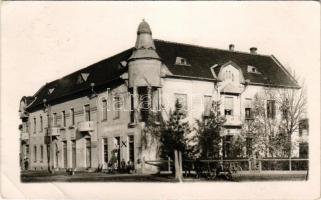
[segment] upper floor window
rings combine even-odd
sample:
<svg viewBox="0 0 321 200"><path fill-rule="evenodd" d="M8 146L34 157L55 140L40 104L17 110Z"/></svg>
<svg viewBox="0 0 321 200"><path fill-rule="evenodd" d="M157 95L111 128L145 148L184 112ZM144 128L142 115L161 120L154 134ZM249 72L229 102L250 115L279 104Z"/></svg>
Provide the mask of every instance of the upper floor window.
<svg viewBox="0 0 321 200"><path fill-rule="evenodd" d="M75 123L75 115L74 108L71 108L70 111L70 115L71 125L74 125Z"/></svg>
<svg viewBox="0 0 321 200"><path fill-rule="evenodd" d="M40 114L40 132L44 131L43 130L43 118Z"/></svg>
<svg viewBox="0 0 321 200"><path fill-rule="evenodd" d="M66 125L66 116L65 111L62 111L62 124L64 128Z"/></svg>
<svg viewBox="0 0 321 200"><path fill-rule="evenodd" d="M33 118L33 123L34 127L33 132L36 133L36 118Z"/></svg>
<svg viewBox="0 0 321 200"><path fill-rule="evenodd" d="M225 97L225 109L224 111L225 115L233 115L233 97Z"/></svg>
<svg viewBox="0 0 321 200"><path fill-rule="evenodd" d="M102 120L107 120L107 101L105 98L102 102Z"/></svg>
<svg viewBox="0 0 321 200"><path fill-rule="evenodd" d="M211 109L212 107L212 100L211 102L212 96L206 95L204 97L204 110L206 111Z"/></svg>
<svg viewBox="0 0 321 200"><path fill-rule="evenodd" d="M267 117L270 118L274 119L275 117L275 100L267 100Z"/></svg>
<svg viewBox="0 0 321 200"><path fill-rule="evenodd" d="M57 113L53 113L52 118L53 122L53 126L57 126Z"/></svg>
<svg viewBox="0 0 321 200"><path fill-rule="evenodd" d="M37 162L37 146L34 146L34 162Z"/></svg>
<svg viewBox="0 0 321 200"><path fill-rule="evenodd" d="M235 80L235 76L233 72L229 70L226 70L224 73L224 80L226 81L230 81L234 82Z"/></svg>
<svg viewBox="0 0 321 200"><path fill-rule="evenodd" d="M86 105L84 106L85 112L85 121L90 121L91 120L90 109L90 105Z"/></svg>
<svg viewBox="0 0 321 200"><path fill-rule="evenodd" d="M178 102L180 107L179 106L178 111L187 111L188 108L187 103L187 94L180 94L176 93L175 96L175 105L177 101Z"/></svg>
<svg viewBox="0 0 321 200"><path fill-rule="evenodd" d="M252 99L245 99L245 119L252 119Z"/></svg>
<svg viewBox="0 0 321 200"><path fill-rule="evenodd" d="M120 96L116 95L113 99L114 99L114 119L118 119L120 118L120 114L121 102Z"/></svg>

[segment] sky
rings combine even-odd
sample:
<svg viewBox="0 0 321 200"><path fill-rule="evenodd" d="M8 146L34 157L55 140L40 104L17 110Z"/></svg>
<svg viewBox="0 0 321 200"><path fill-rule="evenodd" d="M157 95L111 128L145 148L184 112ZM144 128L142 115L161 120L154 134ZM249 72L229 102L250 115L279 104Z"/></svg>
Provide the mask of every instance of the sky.
<svg viewBox="0 0 321 200"><path fill-rule="evenodd" d="M32 95L47 82L52 81L131 47L135 45L137 26L144 19L150 24L153 34L153 38L217 48L228 49L228 44L235 43L235 50L249 52L249 47L256 46L259 54L275 55L284 66L289 67L305 79L308 88L309 102L309 113L316 114L319 120L319 114L314 112L319 107L320 97L320 8L319 2L283 2L279 1L271 2L109 2L45 2L38 1L34 2L2 2L1 11L1 117L3 149L10 150L17 153L17 145L6 144L17 144L19 120L18 116L19 102L23 95ZM18 160L2 154L9 163L18 162ZM9 165L3 170L9 170Z"/></svg>

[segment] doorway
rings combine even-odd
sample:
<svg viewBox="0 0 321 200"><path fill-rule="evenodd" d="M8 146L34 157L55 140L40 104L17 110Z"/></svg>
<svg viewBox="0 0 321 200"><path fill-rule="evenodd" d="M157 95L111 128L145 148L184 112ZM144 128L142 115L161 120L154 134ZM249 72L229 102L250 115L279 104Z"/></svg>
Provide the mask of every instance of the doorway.
<svg viewBox="0 0 321 200"><path fill-rule="evenodd" d="M88 139L86 139L86 168L91 168L91 141L88 137Z"/></svg>
<svg viewBox="0 0 321 200"><path fill-rule="evenodd" d="M76 143L74 139L72 142L71 140L72 154L72 167L73 169L76 168Z"/></svg>

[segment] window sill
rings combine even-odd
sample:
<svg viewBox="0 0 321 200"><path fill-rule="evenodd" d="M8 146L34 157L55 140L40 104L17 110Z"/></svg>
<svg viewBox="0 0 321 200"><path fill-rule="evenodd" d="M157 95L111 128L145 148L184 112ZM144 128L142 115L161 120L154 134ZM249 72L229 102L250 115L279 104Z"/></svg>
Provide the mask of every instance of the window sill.
<svg viewBox="0 0 321 200"><path fill-rule="evenodd" d="M71 125L67 128L72 129L76 128L75 127L75 125Z"/></svg>
<svg viewBox="0 0 321 200"><path fill-rule="evenodd" d="M138 124L135 122L131 122L128 124L129 125L127 126L132 128L136 126Z"/></svg>

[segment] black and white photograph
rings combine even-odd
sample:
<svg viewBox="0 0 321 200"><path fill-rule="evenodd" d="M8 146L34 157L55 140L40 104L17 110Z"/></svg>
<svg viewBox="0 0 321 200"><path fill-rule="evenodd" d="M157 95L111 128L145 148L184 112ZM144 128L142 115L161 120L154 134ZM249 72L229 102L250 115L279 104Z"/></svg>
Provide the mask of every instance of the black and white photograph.
<svg viewBox="0 0 321 200"><path fill-rule="evenodd" d="M3 198L126 199L311 199L320 198L320 4L312 1L300 2L270 1L254 2L150 2L24 1L10 1L2 3L1 30L1 191Z"/></svg>

